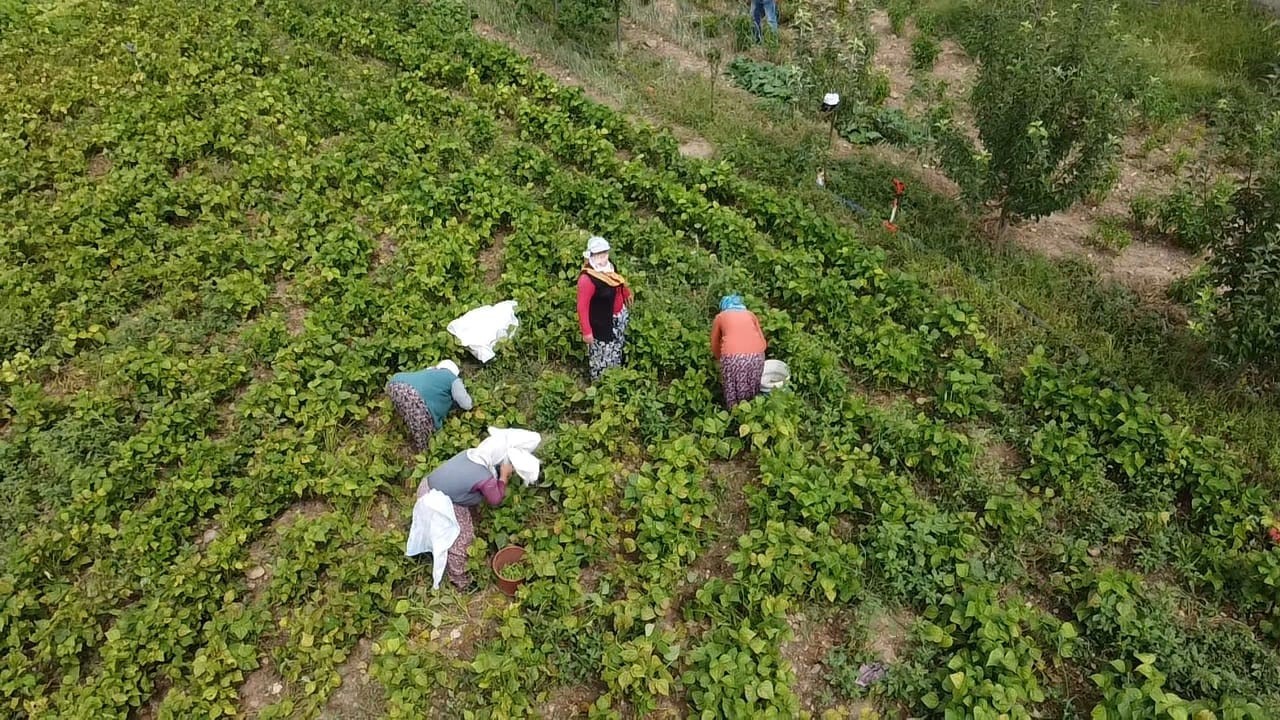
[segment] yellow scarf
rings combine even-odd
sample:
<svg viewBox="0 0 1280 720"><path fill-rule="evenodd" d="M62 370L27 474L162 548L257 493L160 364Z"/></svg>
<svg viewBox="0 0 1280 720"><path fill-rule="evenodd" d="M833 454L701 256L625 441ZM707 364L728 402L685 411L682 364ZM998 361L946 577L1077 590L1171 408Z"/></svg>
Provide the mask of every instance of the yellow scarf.
<svg viewBox="0 0 1280 720"><path fill-rule="evenodd" d="M603 282L612 287L626 286L626 282L625 278L616 272L603 272L596 270L590 266L589 262L584 262L582 270L586 274Z"/></svg>

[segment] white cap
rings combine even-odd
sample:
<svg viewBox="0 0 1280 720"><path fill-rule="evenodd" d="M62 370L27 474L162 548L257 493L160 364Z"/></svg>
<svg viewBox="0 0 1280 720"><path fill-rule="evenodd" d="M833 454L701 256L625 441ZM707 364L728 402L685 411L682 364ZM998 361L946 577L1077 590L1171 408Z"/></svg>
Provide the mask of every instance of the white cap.
<svg viewBox="0 0 1280 720"><path fill-rule="evenodd" d="M600 236L593 236L588 240L587 249L583 254L584 258L588 258L592 255L599 253L610 251L610 246L607 240Z"/></svg>
<svg viewBox="0 0 1280 720"><path fill-rule="evenodd" d="M832 107L839 105L840 101L840 97L838 93L832 92L824 94L823 101L824 105Z"/></svg>
<svg viewBox="0 0 1280 720"><path fill-rule="evenodd" d="M460 369L458 365L451 360L443 360L436 365L437 368L441 368L449 370L457 376L460 376Z"/></svg>

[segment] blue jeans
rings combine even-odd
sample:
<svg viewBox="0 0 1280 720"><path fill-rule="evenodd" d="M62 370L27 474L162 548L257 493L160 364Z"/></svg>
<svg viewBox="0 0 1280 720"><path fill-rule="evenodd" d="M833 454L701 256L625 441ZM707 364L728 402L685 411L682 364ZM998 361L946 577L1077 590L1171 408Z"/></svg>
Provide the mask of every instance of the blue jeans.
<svg viewBox="0 0 1280 720"><path fill-rule="evenodd" d="M760 42L762 38L762 19L767 18L769 25L775 34L778 30L778 21L776 0L752 0L752 17L754 25L754 34L756 42Z"/></svg>

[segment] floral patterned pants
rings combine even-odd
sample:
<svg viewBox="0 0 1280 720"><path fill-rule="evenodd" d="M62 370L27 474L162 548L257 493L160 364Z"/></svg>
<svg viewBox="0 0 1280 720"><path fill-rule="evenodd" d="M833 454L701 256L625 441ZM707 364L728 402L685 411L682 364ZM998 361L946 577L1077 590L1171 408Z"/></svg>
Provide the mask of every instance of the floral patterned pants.
<svg viewBox="0 0 1280 720"><path fill-rule="evenodd" d="M588 346L588 358L591 380L595 382L606 369L621 366L624 358L625 333L629 322L629 310L625 307L621 312L613 316L612 320L614 339L608 342L597 340Z"/></svg>
<svg viewBox="0 0 1280 720"><path fill-rule="evenodd" d="M765 360L763 352L755 354L742 354L726 355L721 358L721 375L726 405L731 408L739 403L752 399L761 392L761 381Z"/></svg>
<svg viewBox="0 0 1280 720"><path fill-rule="evenodd" d="M407 383L391 382L386 385L386 390L395 408L397 414L405 424L409 432L414 451L421 452L427 448L431 436L435 430L433 418L418 393Z"/></svg>
<svg viewBox="0 0 1280 720"><path fill-rule="evenodd" d="M459 527L459 535L448 551L446 565L446 573L453 584L460 589L466 589L470 582L467 567L468 550L475 538L473 511L472 507L454 504L454 511Z"/></svg>

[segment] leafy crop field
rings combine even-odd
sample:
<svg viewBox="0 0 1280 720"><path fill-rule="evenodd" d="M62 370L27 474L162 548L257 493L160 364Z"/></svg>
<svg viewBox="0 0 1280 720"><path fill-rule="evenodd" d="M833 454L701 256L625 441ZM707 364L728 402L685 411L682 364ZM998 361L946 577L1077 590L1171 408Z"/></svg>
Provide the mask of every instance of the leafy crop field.
<svg viewBox="0 0 1280 720"><path fill-rule="evenodd" d="M1265 536L1276 506L1221 442L1190 432L1138 389L1119 386L1090 368L1037 351L1010 377L976 312L895 269L853 234L786 194L742 179L731 167L681 158L674 140L560 87L507 48L472 35L468 10L450 2L294 0L119 3L114 0L19 5L0 14L0 399L0 528L0 709L15 718L368 717L931 717L1272 718L1280 715L1280 550ZM543 431L544 482L485 514L471 558L480 593L429 590L429 565L402 557L413 493L420 473L475 442L490 423ZM468 308L508 298L518 300L522 329L489 366L464 369L478 409L449 419L428 453L413 457L381 391L390 373L462 354L443 326ZM581 247L589 231L609 236L638 294L627 368L588 388L572 300ZM745 293L795 380L791 389L724 412L705 338L716 299L730 289ZM493 590L485 559L507 542L527 548L529 579L511 603ZM889 674L864 689L856 681L860 663L883 662Z"/></svg>

